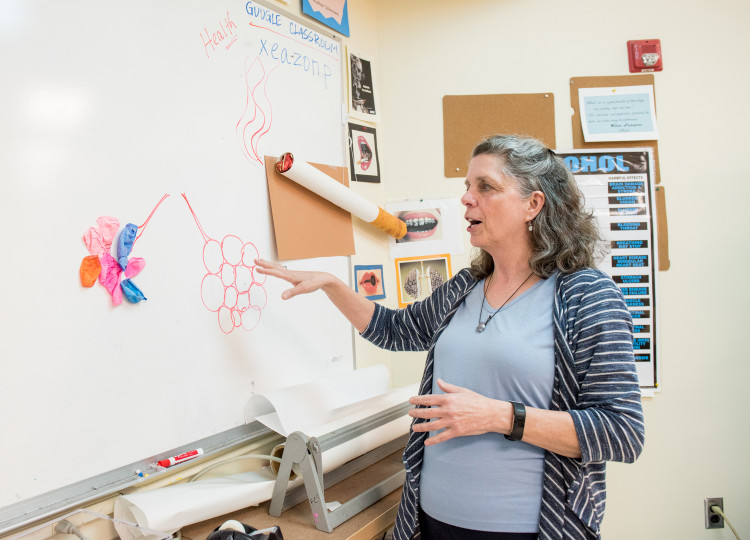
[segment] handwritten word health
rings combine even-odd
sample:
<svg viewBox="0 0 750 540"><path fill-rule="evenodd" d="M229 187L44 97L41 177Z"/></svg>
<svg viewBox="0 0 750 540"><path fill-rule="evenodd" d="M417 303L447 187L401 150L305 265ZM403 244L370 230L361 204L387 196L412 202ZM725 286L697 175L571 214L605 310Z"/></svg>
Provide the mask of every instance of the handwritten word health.
<svg viewBox="0 0 750 540"><path fill-rule="evenodd" d="M288 27L289 34L297 39L310 44L323 51L338 55L339 50L337 43L327 39L316 32L296 23L296 22L289 20ZM284 24L284 19L281 15L261 6L257 5L252 2L246 2L246 9L247 14L259 21L280 29Z"/></svg>
<svg viewBox="0 0 750 540"><path fill-rule="evenodd" d="M237 26L231 19L229 12L227 11L225 18L219 21L220 28L210 34L206 28L201 33L201 37L206 55L207 58L210 58L209 49L212 54L215 50L217 45L226 39L232 37L236 39L235 33L237 30Z"/></svg>

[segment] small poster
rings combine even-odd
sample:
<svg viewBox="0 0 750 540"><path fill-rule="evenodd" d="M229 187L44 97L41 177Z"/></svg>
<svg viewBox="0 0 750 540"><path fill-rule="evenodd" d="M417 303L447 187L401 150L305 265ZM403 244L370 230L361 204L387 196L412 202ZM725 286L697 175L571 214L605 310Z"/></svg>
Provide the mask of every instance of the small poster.
<svg viewBox="0 0 750 540"><path fill-rule="evenodd" d="M367 58L350 50L348 53L349 58L348 67L350 96L349 103L349 113L352 117L367 121L374 122L378 121L378 113L376 103L375 85L372 62Z"/></svg>
<svg viewBox="0 0 750 540"><path fill-rule="evenodd" d="M348 17L348 7L347 0L302 0L303 13L315 19L336 31L348 37L350 36Z"/></svg>
<svg viewBox="0 0 750 540"><path fill-rule="evenodd" d="M658 134L655 111L654 88L651 84L635 86L595 88L579 88L579 107L584 138L585 142L634 141L657 140Z"/></svg>
<svg viewBox="0 0 750 540"><path fill-rule="evenodd" d="M354 265L355 283L355 291L371 300L383 299L386 298L383 280L383 265Z"/></svg>
<svg viewBox="0 0 750 540"><path fill-rule="evenodd" d="M349 123L349 135L348 139L350 163L351 180L376 183L380 183L376 135L376 130L372 127Z"/></svg>
<svg viewBox="0 0 750 540"><path fill-rule="evenodd" d="M657 276L656 265L658 260L653 178L654 172L652 149L630 148L610 150L580 150L558 153L574 176L586 200L586 207L593 212L599 223L600 233L609 251L599 265L600 269L610 275L622 292L633 320L634 332L633 345L637 370L641 387L659 388L657 355Z"/></svg>
<svg viewBox="0 0 750 540"><path fill-rule="evenodd" d="M409 257L395 259L396 271L398 282L398 299L399 307L404 307L415 302L426 298L439 287L452 277L450 258L449 254Z"/></svg>
<svg viewBox="0 0 750 540"><path fill-rule="evenodd" d="M401 239L390 238L390 250L391 258L414 256L426 253L439 253L448 252L455 255L462 254L464 250L462 228L463 211L459 200L455 198L447 199L430 199L408 200L386 204L386 210L406 223L407 229L406 235Z"/></svg>

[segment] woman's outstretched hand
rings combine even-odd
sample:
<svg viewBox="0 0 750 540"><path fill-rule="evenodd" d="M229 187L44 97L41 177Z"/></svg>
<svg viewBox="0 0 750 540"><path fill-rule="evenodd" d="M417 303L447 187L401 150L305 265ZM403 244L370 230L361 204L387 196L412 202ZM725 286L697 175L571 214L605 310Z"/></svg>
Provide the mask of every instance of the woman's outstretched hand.
<svg viewBox="0 0 750 540"><path fill-rule="evenodd" d="M322 290L339 310L352 324L359 332L363 332L367 327L375 310L375 304L353 290L341 280L328 272L290 270L280 264L271 262L261 259L255 259L255 269L258 273L282 279L292 284L293 288L285 290L282 294L282 299L286 300L298 295Z"/></svg>
<svg viewBox="0 0 750 540"><path fill-rule="evenodd" d="M331 284L337 279L327 272L289 270L283 265L260 259L255 259L256 270L261 274L268 275L282 279L292 284L293 288L285 290L282 294L282 298L286 300L298 295L309 293L322 289L327 285Z"/></svg>

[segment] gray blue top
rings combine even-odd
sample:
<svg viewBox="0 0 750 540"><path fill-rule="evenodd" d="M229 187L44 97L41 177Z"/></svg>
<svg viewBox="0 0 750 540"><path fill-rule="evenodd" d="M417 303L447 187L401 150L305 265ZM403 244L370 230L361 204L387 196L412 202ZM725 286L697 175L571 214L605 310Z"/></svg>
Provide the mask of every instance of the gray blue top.
<svg viewBox="0 0 750 540"><path fill-rule="evenodd" d="M546 409L551 399L554 376L553 321L554 278L538 282L498 310L484 299L484 279L469 293L436 343L432 393L443 393L437 385L437 378L494 399L520 401L528 406ZM474 436L454 438L425 448L420 484L422 509L435 519L464 528L500 532L537 532L542 493L544 450L526 443L510 441L497 432ZM481 308L483 322L495 312L482 333L476 331Z"/></svg>
<svg viewBox="0 0 750 540"><path fill-rule="evenodd" d="M573 273L556 275L553 311L554 353L554 379L552 396L548 409L567 411L572 417L582 455L579 459L569 458L545 451L541 510L539 516L539 540L587 540L599 538L606 497L606 461L633 462L642 451L644 440L643 414L632 346L632 321L621 292L609 276L596 269L584 269ZM477 281L464 268L426 299L398 311L376 304L372 319L362 336L378 346L392 350L428 350L420 391L420 395L432 392L436 342ZM427 434L411 431L403 456L406 478L394 530L395 540L419 539L418 509L420 501L420 480Z"/></svg>

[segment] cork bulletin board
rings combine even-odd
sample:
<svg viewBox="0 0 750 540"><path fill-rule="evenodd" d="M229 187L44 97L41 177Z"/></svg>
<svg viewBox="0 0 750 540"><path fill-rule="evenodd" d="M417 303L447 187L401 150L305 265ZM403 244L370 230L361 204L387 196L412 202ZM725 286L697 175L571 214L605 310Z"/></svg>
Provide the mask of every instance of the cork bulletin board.
<svg viewBox="0 0 750 540"><path fill-rule="evenodd" d="M554 95L550 92L544 93L524 94L454 95L447 95L443 97L444 161L445 177L465 177L471 151L478 142L489 135L504 133L532 136L542 141L551 149L556 148L554 106Z"/></svg>

